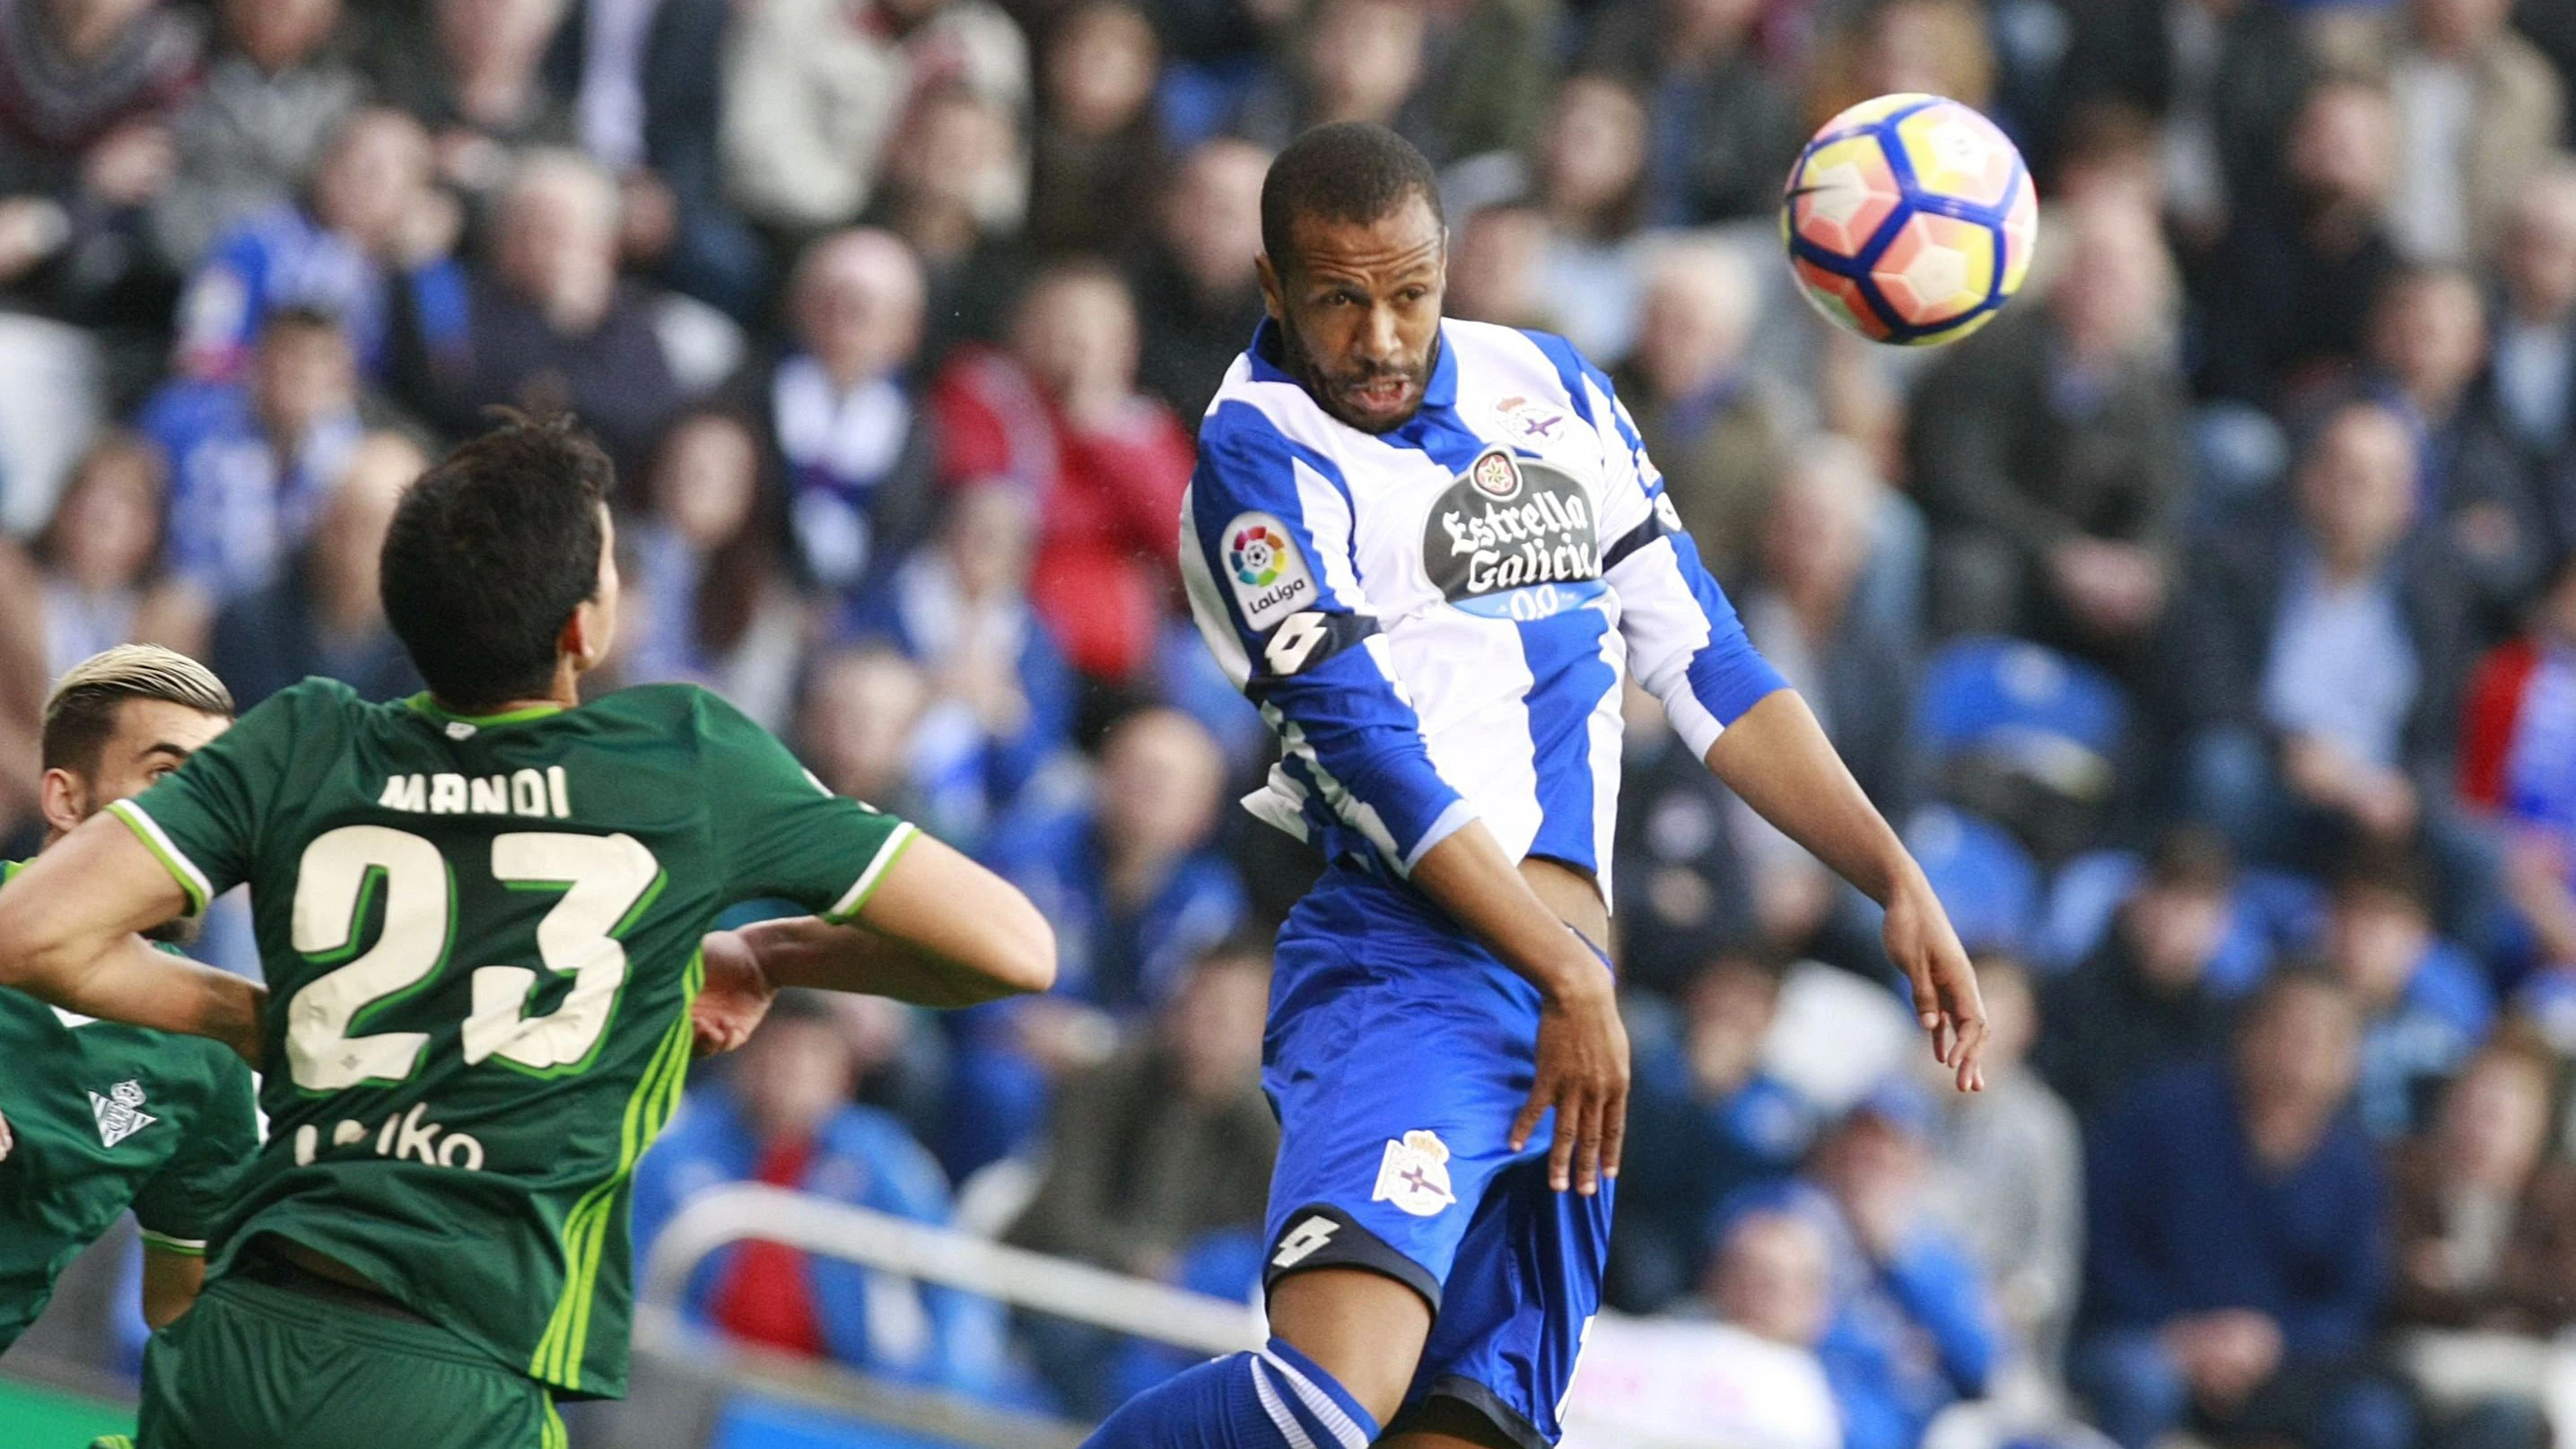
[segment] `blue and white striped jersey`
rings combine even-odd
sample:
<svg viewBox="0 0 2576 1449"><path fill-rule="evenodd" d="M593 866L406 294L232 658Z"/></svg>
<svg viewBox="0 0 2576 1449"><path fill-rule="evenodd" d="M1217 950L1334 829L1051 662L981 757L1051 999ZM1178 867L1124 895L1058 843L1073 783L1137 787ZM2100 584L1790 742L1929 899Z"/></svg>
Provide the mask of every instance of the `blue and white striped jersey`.
<svg viewBox="0 0 2576 1449"><path fill-rule="evenodd" d="M1731 606L1703 567L1607 378L1558 337L1450 319L1418 415L1396 431L1374 436L1334 420L1280 367L1269 323L1234 364L1202 424L1199 461L1181 517L1180 561L1196 623L1217 658L1282 739L1284 756L1246 808L1279 828L1401 876L1433 845L1472 819L1482 819L1514 859L1537 854L1595 871L1607 892L1621 754L1621 686L1631 668L1659 699L1695 755L1782 680L1750 646Z"/></svg>

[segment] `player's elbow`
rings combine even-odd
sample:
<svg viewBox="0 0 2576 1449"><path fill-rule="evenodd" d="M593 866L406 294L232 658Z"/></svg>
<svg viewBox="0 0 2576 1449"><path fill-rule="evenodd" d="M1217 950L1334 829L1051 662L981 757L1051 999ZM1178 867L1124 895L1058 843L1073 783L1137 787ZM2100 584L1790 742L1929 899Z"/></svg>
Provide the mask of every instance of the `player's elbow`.
<svg viewBox="0 0 2576 1449"><path fill-rule="evenodd" d="M1039 994L1051 989L1057 977L1057 952L1054 931L1046 919L1028 899L1015 890L1011 892L1013 909L997 913L990 939L985 974L1011 994Z"/></svg>
<svg viewBox="0 0 2576 1449"><path fill-rule="evenodd" d="M0 985L49 1000L77 954L72 938L49 922L36 897L22 890L0 890Z"/></svg>

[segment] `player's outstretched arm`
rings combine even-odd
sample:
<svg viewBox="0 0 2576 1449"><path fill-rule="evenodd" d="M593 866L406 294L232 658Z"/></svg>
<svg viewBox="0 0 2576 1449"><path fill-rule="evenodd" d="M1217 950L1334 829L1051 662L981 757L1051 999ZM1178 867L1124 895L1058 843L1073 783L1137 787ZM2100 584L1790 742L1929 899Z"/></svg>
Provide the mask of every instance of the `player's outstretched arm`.
<svg viewBox="0 0 2576 1449"><path fill-rule="evenodd" d="M1050 925L1018 888L936 839L923 834L904 850L848 924L834 925L812 916L756 923L736 931L772 988L803 987L869 993L930 1007L955 1008L1050 988L1056 976L1055 939Z"/></svg>
<svg viewBox="0 0 2576 1449"><path fill-rule="evenodd" d="M1887 909L1883 940L1891 959L1911 982L1915 1004L1939 1061L1952 1069L1962 1092L1982 1089L1981 1057L1987 1026L1973 968L1923 872L1850 773L1804 701L1793 690L1776 689L1761 699L1718 736L1705 755L1709 768L1768 821Z"/></svg>
<svg viewBox="0 0 2576 1449"><path fill-rule="evenodd" d="M1629 1044L1617 1010L1614 978L1605 962L1541 899L1481 821L1471 820L1423 853L1408 875L1413 884L1492 949L1498 958L1539 989L1543 1000L1533 1089L1515 1120L1509 1142L1518 1152L1550 1107L1556 1112L1550 1159L1551 1188L1593 1194L1602 1178L1616 1177L1622 1153L1630 1075Z"/></svg>
<svg viewBox="0 0 2576 1449"><path fill-rule="evenodd" d="M212 1038L231 1046L255 1066L259 1063L259 1017L267 992L246 979L154 949L136 933L182 914L190 902L175 879L122 822L102 812L27 864L0 891L0 985L19 989L50 1003L91 1017Z"/></svg>

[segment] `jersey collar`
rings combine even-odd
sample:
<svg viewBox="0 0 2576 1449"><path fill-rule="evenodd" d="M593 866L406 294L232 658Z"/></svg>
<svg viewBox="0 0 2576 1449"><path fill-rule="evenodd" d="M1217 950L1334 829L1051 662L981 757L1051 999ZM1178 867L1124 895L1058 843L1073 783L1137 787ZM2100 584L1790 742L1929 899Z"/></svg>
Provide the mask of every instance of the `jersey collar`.
<svg viewBox="0 0 2576 1449"><path fill-rule="evenodd" d="M563 712L566 706L551 703L532 705L520 709L487 715L472 715L455 712L438 704L429 692L423 691L406 699L406 705L415 711L442 722L467 724L478 729L522 722L546 717Z"/></svg>

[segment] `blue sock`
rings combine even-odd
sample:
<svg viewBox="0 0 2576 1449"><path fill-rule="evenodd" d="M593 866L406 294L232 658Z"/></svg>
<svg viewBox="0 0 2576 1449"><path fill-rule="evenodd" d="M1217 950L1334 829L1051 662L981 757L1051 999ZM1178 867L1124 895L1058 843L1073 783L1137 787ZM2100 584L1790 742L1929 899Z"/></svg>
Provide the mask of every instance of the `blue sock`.
<svg viewBox="0 0 2576 1449"><path fill-rule="evenodd" d="M1333 1377L1283 1340L1274 1338L1260 1351L1235 1354L1203 1363L1130 1400L1085 1441L1084 1449L1364 1449L1379 1436L1380 1426Z"/></svg>

